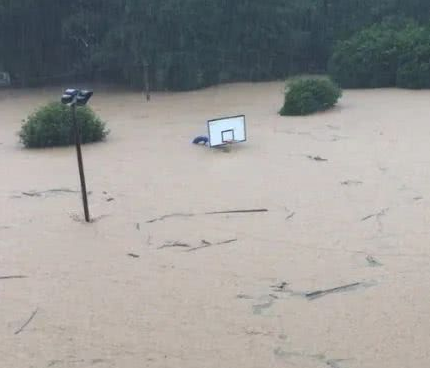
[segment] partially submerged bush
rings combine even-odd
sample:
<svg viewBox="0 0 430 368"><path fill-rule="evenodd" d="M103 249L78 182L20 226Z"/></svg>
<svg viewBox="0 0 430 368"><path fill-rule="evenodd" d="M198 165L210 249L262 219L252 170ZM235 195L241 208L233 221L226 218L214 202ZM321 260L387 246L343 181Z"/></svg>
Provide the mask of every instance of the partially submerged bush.
<svg viewBox="0 0 430 368"><path fill-rule="evenodd" d="M420 27L416 26L406 28L400 35L402 47L402 52L399 58L398 67L396 77L396 84L398 87L415 89L430 88L430 27Z"/></svg>
<svg viewBox="0 0 430 368"><path fill-rule="evenodd" d="M353 35L350 39L340 42L334 47L334 51L329 63L329 71L333 79L345 88L373 88L397 86L403 88L430 88L430 26L424 27L412 22L400 23L384 22L380 24L374 25Z"/></svg>
<svg viewBox="0 0 430 368"><path fill-rule="evenodd" d="M401 88L414 89L421 89L430 88L430 63L428 62L407 61L402 63L397 71L397 78L396 82L397 86Z"/></svg>
<svg viewBox="0 0 430 368"><path fill-rule="evenodd" d="M364 88L389 87L395 84L398 55L400 54L398 32L389 25L382 24L373 26L357 33L347 40L340 42L335 46L333 54L329 62L329 71L334 80L339 83L344 88Z"/></svg>
<svg viewBox="0 0 430 368"><path fill-rule="evenodd" d="M318 111L323 111L333 107L341 96L342 93L340 88L328 78L305 78L293 81L288 87L285 94L285 101L280 113L282 115L306 115L314 113Z"/></svg>
<svg viewBox="0 0 430 368"><path fill-rule="evenodd" d="M75 140L72 118L71 108L58 102L53 102L41 108L31 115L28 118L24 123L19 133L20 141L28 148L35 148L59 146L65 146L73 144ZM109 132L105 127L105 123L101 121L89 107L77 107L76 114L77 121L81 129L81 137L82 143L96 142L101 141L106 137Z"/></svg>

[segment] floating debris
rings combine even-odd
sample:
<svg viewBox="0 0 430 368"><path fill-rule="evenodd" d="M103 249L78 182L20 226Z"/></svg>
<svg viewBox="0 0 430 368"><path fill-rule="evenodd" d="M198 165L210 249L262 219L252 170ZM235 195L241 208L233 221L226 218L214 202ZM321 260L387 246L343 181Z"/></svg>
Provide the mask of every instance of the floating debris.
<svg viewBox="0 0 430 368"><path fill-rule="evenodd" d="M319 156L312 156L308 155L307 158L308 158L315 161L320 162L326 162L329 160L324 158L323 158Z"/></svg>
<svg viewBox="0 0 430 368"><path fill-rule="evenodd" d="M379 267L384 265L381 263L372 256L370 255L369 254L366 258L367 261L370 267Z"/></svg>
<svg viewBox="0 0 430 368"><path fill-rule="evenodd" d="M274 290L276 292L283 292L287 291L288 283L284 281L276 285L271 286L272 290Z"/></svg>
<svg viewBox="0 0 430 368"><path fill-rule="evenodd" d="M14 333L16 335L17 335L23 331L26 327L33 319L37 313L38 311L38 309L36 309L31 315L29 319L25 322L23 326Z"/></svg>
<svg viewBox="0 0 430 368"><path fill-rule="evenodd" d="M354 180L349 180L341 182L341 185L346 186L355 186L362 185L363 183L362 181Z"/></svg>
<svg viewBox="0 0 430 368"><path fill-rule="evenodd" d="M330 294L335 293L350 291L354 290L361 286L369 286L359 282L355 283L354 283L330 289L322 290L318 290L318 291L306 293L305 296L308 300L312 300L323 297Z"/></svg>
<svg viewBox="0 0 430 368"><path fill-rule="evenodd" d="M0 280L4 280L17 279L22 279L27 278L27 276L19 275L12 275L10 276L0 276Z"/></svg>
<svg viewBox="0 0 430 368"><path fill-rule="evenodd" d="M192 247L189 244L176 241L174 242L168 242L158 248L159 249L169 248L176 247L182 247L187 248Z"/></svg>
<svg viewBox="0 0 430 368"><path fill-rule="evenodd" d="M238 241L238 239L231 239L223 241L216 243L211 243L207 241L203 240L200 242L204 245L187 250L187 252L192 252L196 251L213 246L218 245L222 245L227 244Z"/></svg>

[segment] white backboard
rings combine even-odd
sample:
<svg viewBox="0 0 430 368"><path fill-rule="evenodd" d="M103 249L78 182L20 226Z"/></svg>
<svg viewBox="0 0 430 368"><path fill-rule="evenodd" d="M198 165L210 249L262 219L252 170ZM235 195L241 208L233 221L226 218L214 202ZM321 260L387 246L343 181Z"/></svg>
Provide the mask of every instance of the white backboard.
<svg viewBox="0 0 430 368"><path fill-rule="evenodd" d="M218 119L208 120L208 127L209 143L211 147L221 146L226 144L242 142L246 141L246 128L245 117L243 114L238 116L228 117Z"/></svg>

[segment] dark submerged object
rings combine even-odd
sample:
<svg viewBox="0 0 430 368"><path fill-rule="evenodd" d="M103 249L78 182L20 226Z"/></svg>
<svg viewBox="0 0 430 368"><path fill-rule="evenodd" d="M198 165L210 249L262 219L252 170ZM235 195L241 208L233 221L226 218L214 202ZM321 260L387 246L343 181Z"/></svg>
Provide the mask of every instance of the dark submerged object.
<svg viewBox="0 0 430 368"><path fill-rule="evenodd" d="M198 136L195 138L194 139L192 143L195 144L200 144L207 145L209 141L209 138L205 136Z"/></svg>

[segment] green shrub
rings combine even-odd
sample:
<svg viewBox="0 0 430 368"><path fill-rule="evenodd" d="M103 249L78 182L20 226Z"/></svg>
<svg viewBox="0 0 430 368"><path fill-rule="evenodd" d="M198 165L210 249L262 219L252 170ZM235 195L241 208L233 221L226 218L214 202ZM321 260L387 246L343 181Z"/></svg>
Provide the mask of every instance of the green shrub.
<svg viewBox="0 0 430 368"><path fill-rule="evenodd" d="M396 79L397 62L400 51L400 45L398 31L385 24L380 25L376 25L361 31L348 40L339 42L335 47L331 58L329 62L329 72L332 78L344 88L365 88L388 87L395 85Z"/></svg>
<svg viewBox="0 0 430 368"><path fill-rule="evenodd" d="M341 89L329 79L325 78L305 78L292 81L287 88L285 95L285 101L280 113L282 115L306 115L314 113L314 112L327 110L335 105L342 94Z"/></svg>
<svg viewBox="0 0 430 368"><path fill-rule="evenodd" d="M401 35L402 45L403 51L399 58L398 67L396 77L396 84L398 87L416 89L430 88L430 27L416 27L405 29Z"/></svg>
<svg viewBox="0 0 430 368"><path fill-rule="evenodd" d="M396 83L398 87L412 89L419 89L430 88L430 66L429 62L421 62L410 61L402 63L399 67L397 74L397 81Z"/></svg>
<svg viewBox="0 0 430 368"><path fill-rule="evenodd" d="M19 133L20 141L28 148L34 148L72 145L75 141L71 108L58 102L52 102L38 110L27 118L22 127ZM77 107L76 112L77 121L81 129L81 137L82 143L96 142L104 139L109 132L105 127L105 123L100 120L89 107Z"/></svg>
<svg viewBox="0 0 430 368"><path fill-rule="evenodd" d="M422 27L412 22L384 22L357 33L349 39L338 43L335 47L329 63L329 72L332 78L344 88L374 88L398 86L404 88L430 88L430 27Z"/></svg>

